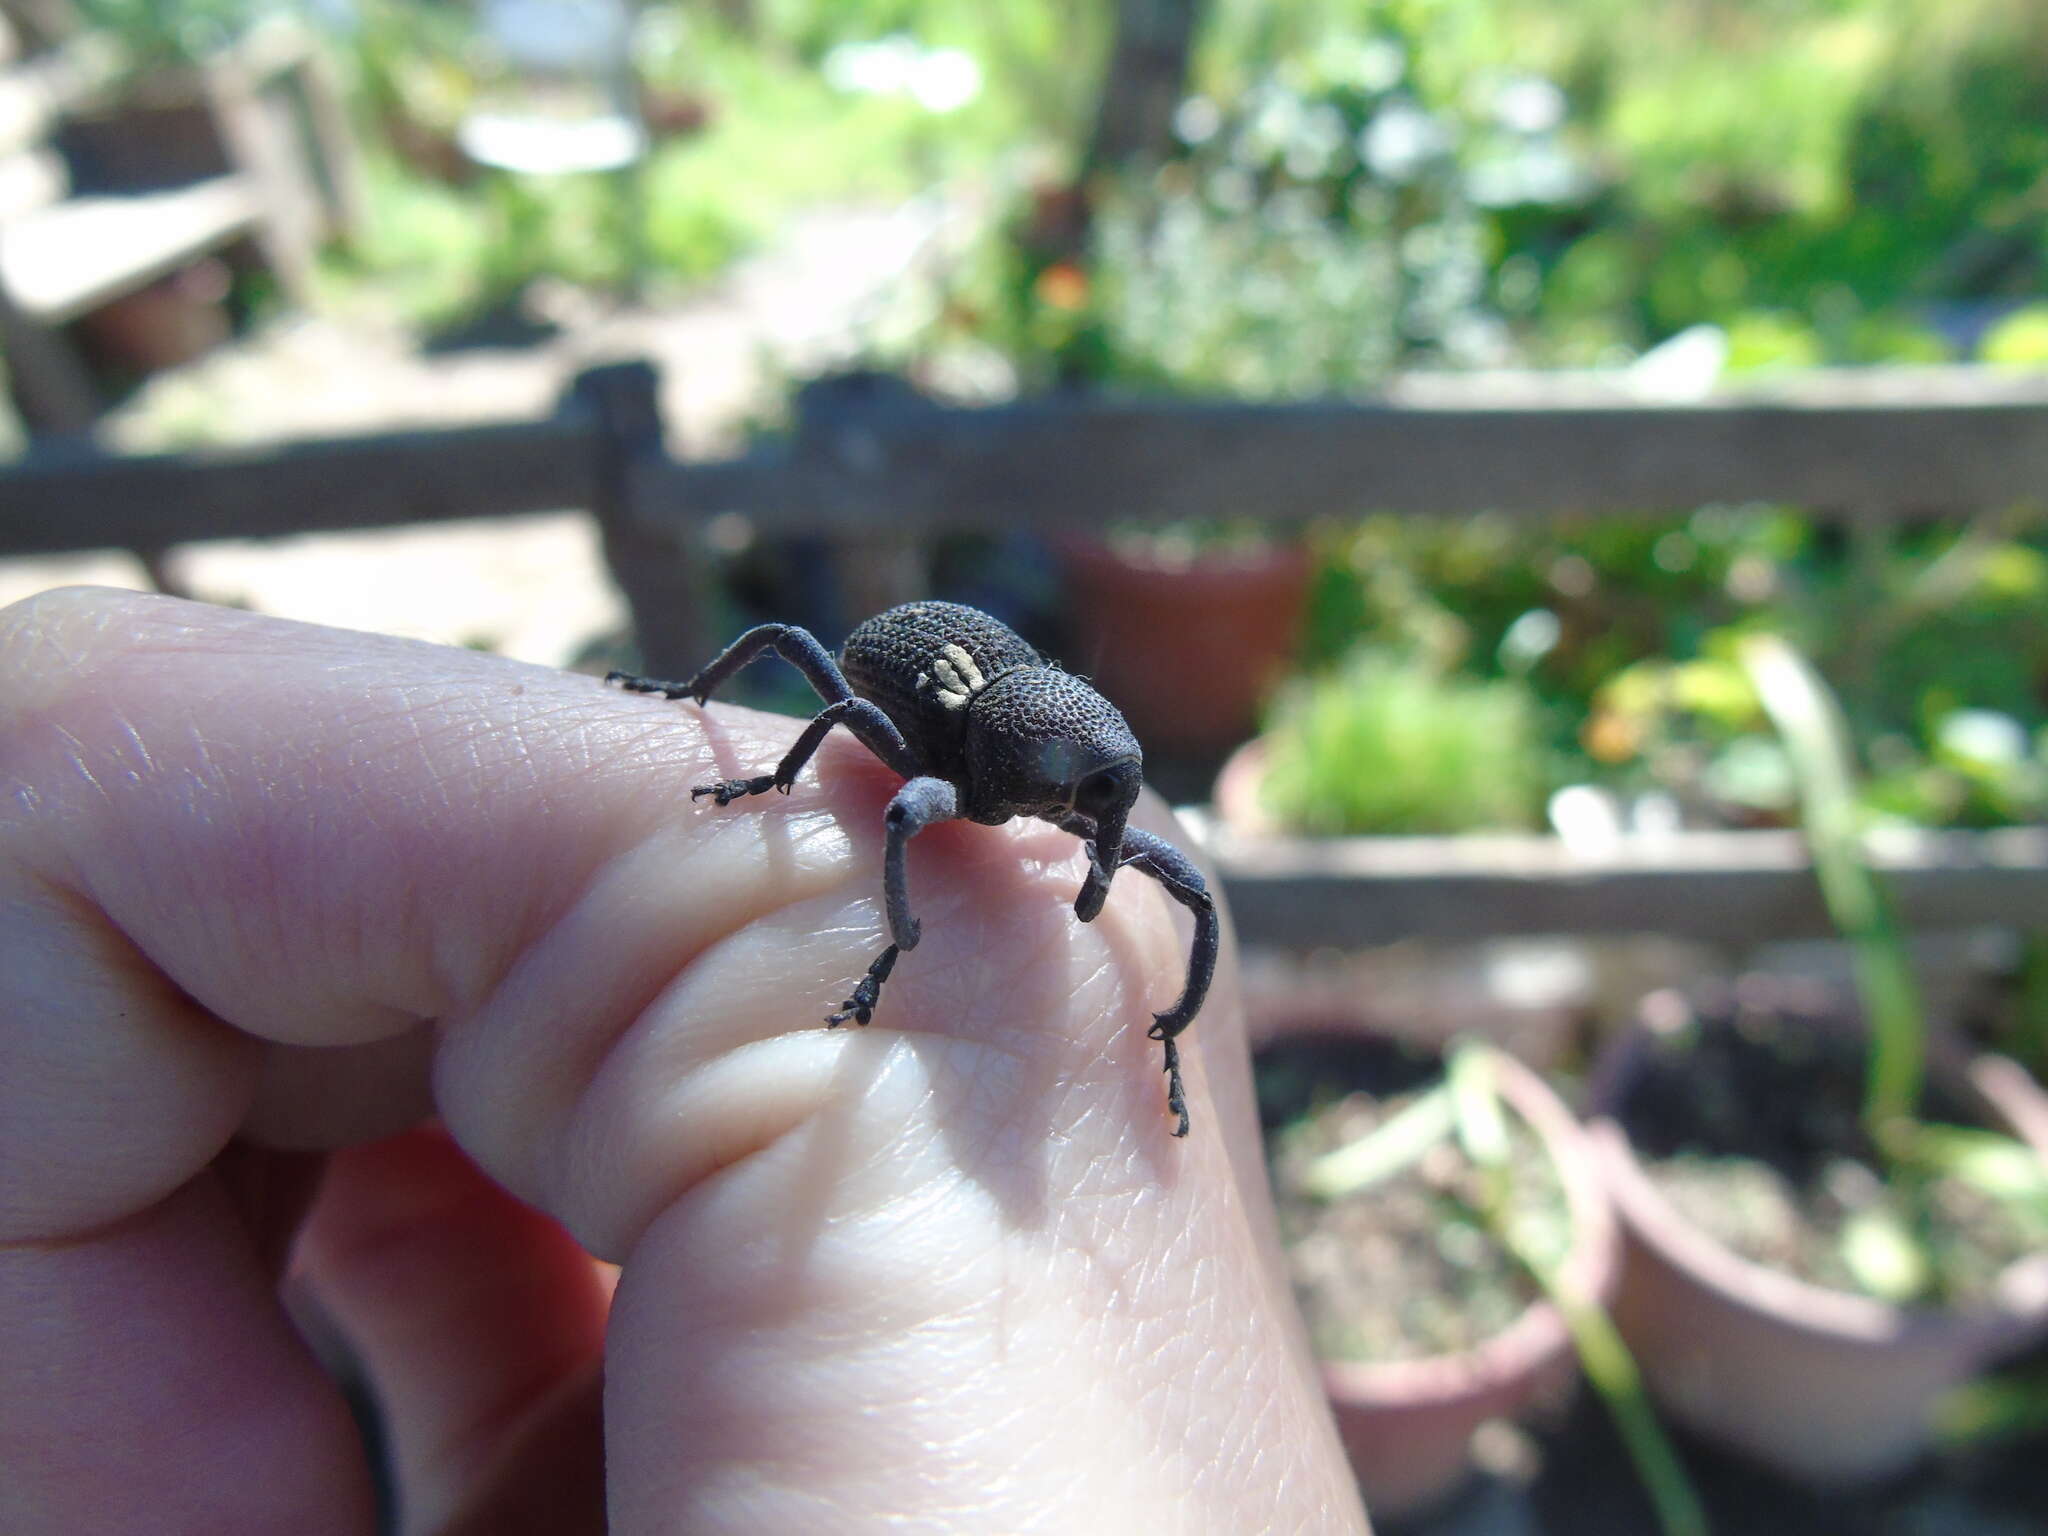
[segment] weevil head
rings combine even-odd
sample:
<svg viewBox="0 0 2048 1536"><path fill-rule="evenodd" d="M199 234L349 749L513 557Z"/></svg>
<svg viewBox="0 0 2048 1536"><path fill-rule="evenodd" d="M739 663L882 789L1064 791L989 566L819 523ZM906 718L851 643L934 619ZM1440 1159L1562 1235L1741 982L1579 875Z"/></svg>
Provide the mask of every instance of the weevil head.
<svg viewBox="0 0 2048 1536"><path fill-rule="evenodd" d="M974 820L996 823L1021 815L1058 820L1076 812L1093 824L1097 855L1107 870L1115 870L1127 819L1143 783L1142 753L1119 711L1081 679L1047 666L1012 669L987 686L974 700L964 740L971 791L964 812Z"/></svg>

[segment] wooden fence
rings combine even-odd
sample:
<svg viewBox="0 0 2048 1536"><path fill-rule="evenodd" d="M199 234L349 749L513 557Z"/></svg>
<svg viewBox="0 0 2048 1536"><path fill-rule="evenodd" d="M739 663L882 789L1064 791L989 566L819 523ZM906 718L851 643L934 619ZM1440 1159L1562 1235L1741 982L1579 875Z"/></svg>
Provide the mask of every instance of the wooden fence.
<svg viewBox="0 0 2048 1536"><path fill-rule="evenodd" d="M1130 401L1085 397L978 408L939 406L887 375L850 375L802 391L790 437L737 460L677 458L665 440L651 367L629 362L585 373L543 420L296 443L242 452L119 457L73 446L41 447L0 472L0 555L250 537L582 507L599 519L611 568L630 601L650 670L686 673L717 639L701 631L701 555L718 520L741 517L757 532L913 544L936 532L1220 516L1288 522L1363 512L1654 515L1712 502L1781 501L1854 523L1957 516L2038 500L2048 488L2048 379L1959 368L1822 372L1694 402L1645 401L1606 378L1555 374L1410 378L1373 403L1261 405ZM1770 834L1698 834L1577 854L1548 839L1237 841L1219 832L1212 842L1246 936L1302 944L1370 943L1412 934L1673 931L1732 942L1827 931L1812 877L1795 837ZM1898 878L1908 917L1924 927L2048 926L2048 830L1942 834L1873 845Z"/></svg>

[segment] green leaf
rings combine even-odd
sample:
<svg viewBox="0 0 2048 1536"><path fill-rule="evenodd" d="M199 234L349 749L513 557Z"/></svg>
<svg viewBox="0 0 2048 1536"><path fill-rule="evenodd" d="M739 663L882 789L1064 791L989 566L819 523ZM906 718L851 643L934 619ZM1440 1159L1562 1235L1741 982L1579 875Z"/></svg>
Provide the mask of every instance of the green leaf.
<svg viewBox="0 0 2048 1536"><path fill-rule="evenodd" d="M1496 1075L1490 1048L1468 1043L1457 1048L1448 1059L1447 1081L1457 1134L1464 1151L1474 1164L1485 1169L1505 1168L1510 1156L1508 1132L1498 1093Z"/></svg>
<svg viewBox="0 0 2048 1536"><path fill-rule="evenodd" d="M1844 1263L1867 1293L1893 1303L1907 1303L1926 1293L1931 1277L1926 1255L1893 1211L1873 1206L1853 1213L1843 1227L1839 1249Z"/></svg>
<svg viewBox="0 0 2048 1536"><path fill-rule="evenodd" d="M1848 729L1832 694L1807 660L1786 640L1770 633L1745 636L1737 652L1788 753L1800 797L1802 825L1830 917L1853 950L1857 987L1870 1035L1870 1055L1863 1118L1872 1135L1883 1144L1896 1123L1910 1120L1917 1112L1924 1073L1925 1023L1919 992L1886 886L1865 858Z"/></svg>
<svg viewBox="0 0 2048 1536"><path fill-rule="evenodd" d="M1453 1129L1452 1099L1447 1084L1433 1088L1364 1137L1314 1160L1304 1172L1302 1184L1305 1191L1319 1200L1335 1200L1385 1181L1414 1164L1433 1146L1443 1141Z"/></svg>
<svg viewBox="0 0 2048 1536"><path fill-rule="evenodd" d="M1945 1125L1920 1125L1905 1138L1903 1155L1934 1173L1953 1177L2011 1208L2016 1216L2048 1226L2048 1165L2032 1147L2016 1139L1994 1131Z"/></svg>

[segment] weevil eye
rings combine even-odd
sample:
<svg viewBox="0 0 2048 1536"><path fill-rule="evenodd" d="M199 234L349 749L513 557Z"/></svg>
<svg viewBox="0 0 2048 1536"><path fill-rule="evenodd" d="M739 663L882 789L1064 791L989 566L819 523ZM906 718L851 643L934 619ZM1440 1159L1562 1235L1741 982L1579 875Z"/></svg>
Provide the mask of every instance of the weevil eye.
<svg viewBox="0 0 2048 1536"><path fill-rule="evenodd" d="M1141 778L1139 764L1126 761L1087 775L1075 788L1073 808L1100 823L1112 810L1127 810L1135 800Z"/></svg>

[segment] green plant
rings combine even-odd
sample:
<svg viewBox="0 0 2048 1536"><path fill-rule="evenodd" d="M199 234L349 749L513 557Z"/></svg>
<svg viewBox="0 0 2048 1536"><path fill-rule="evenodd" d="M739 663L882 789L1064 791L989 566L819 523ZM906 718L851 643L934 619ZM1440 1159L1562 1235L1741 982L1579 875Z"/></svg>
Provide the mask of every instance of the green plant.
<svg viewBox="0 0 2048 1536"><path fill-rule="evenodd" d="M113 34L123 46L133 67L145 67L197 62L229 45L272 7L261 0L78 0L79 11L90 24Z"/></svg>
<svg viewBox="0 0 2048 1536"><path fill-rule="evenodd" d="M1269 756L1263 801L1286 825L1313 835L1364 833L1438 833L1535 826L1545 787L1545 755L1535 703L1525 685L1511 679L1480 681L1447 673L1426 659L1363 646L1324 676L1294 682L1276 699L1268 723Z"/></svg>
<svg viewBox="0 0 2048 1536"><path fill-rule="evenodd" d="M2048 1167L2033 1149L2009 1136L1981 1129L1927 1123L1920 1117L1928 1041L1924 1007L1889 890L1868 860L1847 727L1830 691L1802 655L1778 635L1755 635L1745 641L1740 653L1761 701L1784 742L1798 788L1802 822L1829 915L1852 950L1856 984L1870 1040L1862 1115L1864 1129L1909 1209L1903 1218L1890 1206L1873 1206L1843 1231L1843 1258L1865 1287L1889 1300L1911 1300L1939 1287L1941 1275L1923 1239L1926 1186L1937 1177L1952 1177L1999 1202L2013 1221L2037 1233L2048 1233Z"/></svg>
<svg viewBox="0 0 2048 1536"><path fill-rule="evenodd" d="M1924 1073L1926 1034L1921 999L1889 894L1867 861L1846 725L1826 685L1792 646L1776 635L1756 635L1745 641L1740 654L1759 698L1784 741L1798 789L1802 822L1830 917L1854 951L1856 983L1872 1038L1863 1115L1866 1128L1880 1147L1894 1138L1893 1127L1916 1117Z"/></svg>
<svg viewBox="0 0 2048 1536"><path fill-rule="evenodd" d="M1571 1233L1550 1220L1536 1219L1516 1194L1516 1163L1502 1098L1495 1083L1493 1048L1467 1042L1450 1052L1445 1078L1367 1135L1314 1161L1304 1173L1304 1190L1322 1200L1338 1200L1396 1175L1451 1138L1480 1173L1478 1209L1472 1213L1538 1284L1564 1320L1585 1374L1610 1412L1652 1503L1664 1536L1704 1536L1708 1526L1698 1496L1655 1415L1634 1359L1603 1305L1571 1281L1564 1264Z"/></svg>

